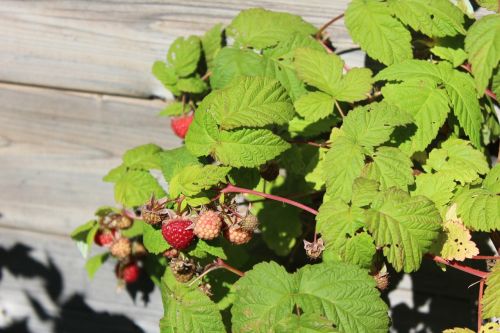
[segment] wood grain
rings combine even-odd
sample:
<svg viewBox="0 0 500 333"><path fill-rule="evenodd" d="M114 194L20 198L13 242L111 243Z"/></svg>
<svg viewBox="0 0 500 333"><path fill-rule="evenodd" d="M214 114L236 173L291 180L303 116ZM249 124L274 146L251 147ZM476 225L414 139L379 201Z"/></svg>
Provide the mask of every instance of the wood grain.
<svg viewBox="0 0 500 333"><path fill-rule="evenodd" d="M176 37L192 34L201 34L214 24L219 22L228 23L240 10L251 7L260 7L299 14L318 27L345 10L348 0L337 0L333 1L315 0L242 1L228 0L211 1L145 0L91 0L56 1L46 0L3 0L0 9L0 81L12 82L103 93L147 97L152 95L167 96L166 92L155 80L149 72L154 60L164 59L168 47ZM339 50L354 47L341 20L328 30Z"/></svg>
<svg viewBox="0 0 500 333"><path fill-rule="evenodd" d="M0 84L0 178L0 224L18 228L65 234L92 217L94 209L102 205L114 204L112 185L101 180L108 171L121 163L120 158L124 151L138 145L153 142L167 148L178 146L181 142L171 132L168 119L156 116L164 103L158 100L145 100L33 88L4 84Z"/></svg>

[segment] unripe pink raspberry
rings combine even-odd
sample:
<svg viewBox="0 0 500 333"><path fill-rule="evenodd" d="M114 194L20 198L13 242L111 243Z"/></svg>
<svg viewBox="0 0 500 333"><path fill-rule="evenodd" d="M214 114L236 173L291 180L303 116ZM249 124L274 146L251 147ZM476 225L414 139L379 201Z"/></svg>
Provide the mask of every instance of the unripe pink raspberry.
<svg viewBox="0 0 500 333"><path fill-rule="evenodd" d="M211 210L207 210L199 215L195 223L194 229L193 231L196 236L201 239L206 240L211 240L216 238L219 234L221 229L222 223L221 219L218 213Z"/></svg>

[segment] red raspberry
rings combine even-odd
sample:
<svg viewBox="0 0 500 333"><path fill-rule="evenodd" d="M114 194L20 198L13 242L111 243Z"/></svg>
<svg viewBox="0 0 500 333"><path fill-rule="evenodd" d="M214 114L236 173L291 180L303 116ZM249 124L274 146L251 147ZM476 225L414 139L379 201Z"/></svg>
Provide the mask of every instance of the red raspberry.
<svg viewBox="0 0 500 333"><path fill-rule="evenodd" d="M194 228L193 232L198 238L206 240L211 240L216 238L219 234L221 229L222 223L221 219L218 213L212 210L208 210L202 213L201 213L196 222Z"/></svg>
<svg viewBox="0 0 500 333"><path fill-rule="evenodd" d="M190 244L194 237L193 229L186 229L192 225L192 221L184 219L177 218L168 220L162 227L162 234L164 238L170 246L176 249L181 250L187 248Z"/></svg>
<svg viewBox="0 0 500 333"><path fill-rule="evenodd" d="M225 231L224 236L232 243L236 245L242 245L248 243L251 239L253 235L253 232L246 230L245 230L240 227L236 225L232 225L227 229Z"/></svg>
<svg viewBox="0 0 500 333"><path fill-rule="evenodd" d="M118 278L123 280L126 284L131 284L137 281L140 275L140 269L138 265L134 262L133 262L121 267L120 264L117 265L116 270L116 274Z"/></svg>
<svg viewBox="0 0 500 333"><path fill-rule="evenodd" d="M174 118L171 119L171 127L175 134L179 137L183 139L184 139L191 123L192 123L193 119L193 115L191 114L189 115L184 115L180 117Z"/></svg>
<svg viewBox="0 0 500 333"><path fill-rule="evenodd" d="M98 230L94 237L94 242L99 246L110 246L114 240L114 237L115 231L104 229L106 230Z"/></svg>

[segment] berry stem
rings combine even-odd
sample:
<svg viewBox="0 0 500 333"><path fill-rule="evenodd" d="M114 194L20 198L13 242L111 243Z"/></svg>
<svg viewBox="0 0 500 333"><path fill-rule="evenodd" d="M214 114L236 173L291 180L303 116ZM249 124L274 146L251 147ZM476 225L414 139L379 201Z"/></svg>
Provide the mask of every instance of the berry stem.
<svg viewBox="0 0 500 333"><path fill-rule="evenodd" d="M212 74L212 72L211 71L207 71L201 78L201 80L207 80Z"/></svg>
<svg viewBox="0 0 500 333"><path fill-rule="evenodd" d="M470 259L479 260L500 260L500 256L475 256Z"/></svg>
<svg viewBox="0 0 500 333"><path fill-rule="evenodd" d="M335 100L335 105L342 118L346 117L345 116L345 115L337 100Z"/></svg>
<svg viewBox="0 0 500 333"><path fill-rule="evenodd" d="M479 333L482 325L482 313L481 315L482 309L482 304L483 291L484 287L485 279L481 279L479 287L478 304L478 313L477 326L477 330Z"/></svg>
<svg viewBox="0 0 500 333"><path fill-rule="evenodd" d="M305 144L321 148L328 148L328 143L324 142L323 143L319 143L311 141L292 140L291 140L286 141L293 144Z"/></svg>
<svg viewBox="0 0 500 333"><path fill-rule="evenodd" d="M310 213L314 215L318 215L318 211L312 208L298 202L282 197L253 190L237 187L231 184L229 184L219 192L224 193L243 193L250 194L262 197L268 199L285 203L292 205Z"/></svg>
<svg viewBox="0 0 500 333"><path fill-rule="evenodd" d="M221 258L217 258L216 263L217 266L225 269L233 273L242 277L246 274L245 273L235 268L224 262Z"/></svg>
<svg viewBox="0 0 500 333"><path fill-rule="evenodd" d="M489 273L482 271L481 271L465 265L461 263L447 260L441 257L430 254L426 255L433 260L438 263L444 264L446 265L465 272L483 279L487 277Z"/></svg>
<svg viewBox="0 0 500 333"><path fill-rule="evenodd" d="M341 14L333 18L324 24L320 28L315 35L316 39L321 40L322 34L328 27L337 21L343 18L344 17L344 13L341 13Z"/></svg>

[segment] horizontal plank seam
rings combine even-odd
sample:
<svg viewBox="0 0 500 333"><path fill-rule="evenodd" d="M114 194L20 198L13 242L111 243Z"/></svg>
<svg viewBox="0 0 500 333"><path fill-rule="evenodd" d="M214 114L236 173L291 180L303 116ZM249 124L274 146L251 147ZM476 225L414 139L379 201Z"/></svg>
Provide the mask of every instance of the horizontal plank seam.
<svg viewBox="0 0 500 333"><path fill-rule="evenodd" d="M52 236L57 238L66 239L70 239L70 235L65 233L52 232L48 232L40 230L41 229L35 230L26 228L16 227L11 225L7 225L2 223L0 223L0 235L1 233L1 229L4 229L14 231L20 231L29 233L34 234Z"/></svg>
<svg viewBox="0 0 500 333"><path fill-rule="evenodd" d="M162 101L166 101L167 99L153 94L149 96L132 95L113 93L107 92L77 89L66 88L58 86L51 86L32 84L25 83L12 81L0 80L0 84L5 84L29 88L40 89L45 89L66 92L82 93L94 95L116 97L129 98L138 100L149 101L154 101L158 100Z"/></svg>

